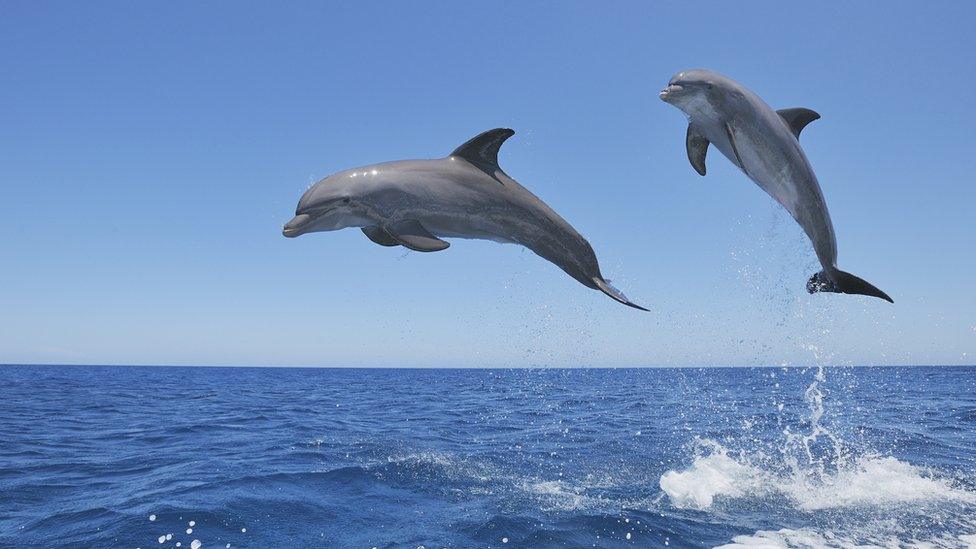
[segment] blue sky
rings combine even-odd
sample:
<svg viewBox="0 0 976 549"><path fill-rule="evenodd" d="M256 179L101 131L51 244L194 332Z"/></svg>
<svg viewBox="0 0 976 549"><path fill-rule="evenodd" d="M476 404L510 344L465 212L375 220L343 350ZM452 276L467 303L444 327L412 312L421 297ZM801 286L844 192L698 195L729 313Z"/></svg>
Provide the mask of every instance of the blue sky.
<svg viewBox="0 0 976 549"><path fill-rule="evenodd" d="M975 160L971 140L976 72L973 4L862 3L789 9L776 2L444 3L5 2L0 7L0 363L49 363L389 366L624 366L794 364L973 364L976 353ZM547 202L590 240L609 279L652 313L636 312L586 288L523 248L480 241L457 241L445 253L421 254L373 246L357 229L285 239L279 232L307 185L337 170L380 161L443 156L478 132L501 125L518 131L499 154L504 170ZM764 193L713 151L705 179L695 174L684 156L685 118L656 95L677 70L697 67L717 69L754 89L776 108L805 106L824 116L805 130L802 140L824 190L838 236L839 266L886 290L897 303L842 295L806 295L803 284L819 267L804 234Z"/></svg>

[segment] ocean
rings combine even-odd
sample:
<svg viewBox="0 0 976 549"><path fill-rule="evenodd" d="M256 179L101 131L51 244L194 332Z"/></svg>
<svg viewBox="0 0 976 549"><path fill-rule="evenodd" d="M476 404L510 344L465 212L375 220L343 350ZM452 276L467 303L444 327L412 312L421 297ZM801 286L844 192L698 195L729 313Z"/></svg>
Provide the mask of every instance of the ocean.
<svg viewBox="0 0 976 549"><path fill-rule="evenodd" d="M4 366L0 368L0 546L165 548L288 547L396 548L481 547L976 547L976 367L897 367L635 369L343 369L37 366Z"/></svg>

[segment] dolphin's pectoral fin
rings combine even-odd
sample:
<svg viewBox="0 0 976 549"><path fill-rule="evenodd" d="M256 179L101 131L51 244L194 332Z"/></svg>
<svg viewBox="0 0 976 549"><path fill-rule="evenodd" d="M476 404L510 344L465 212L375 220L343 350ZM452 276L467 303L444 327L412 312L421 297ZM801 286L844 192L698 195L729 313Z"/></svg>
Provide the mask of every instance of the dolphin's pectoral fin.
<svg viewBox="0 0 976 549"><path fill-rule="evenodd" d="M400 242L391 236L380 226L368 226L362 228L362 232L373 242L382 246L392 247L400 245Z"/></svg>
<svg viewBox="0 0 976 549"><path fill-rule="evenodd" d="M400 244L414 251L427 252L439 251L448 248L450 244L438 238L432 234L417 220L404 220L395 223L389 224L383 227L386 233Z"/></svg>
<svg viewBox="0 0 976 549"><path fill-rule="evenodd" d="M697 130L693 125L689 124L686 136L686 147L689 160L694 169L702 176L706 175L706 169L705 160L709 143L708 139Z"/></svg>
<svg viewBox="0 0 976 549"><path fill-rule="evenodd" d="M790 128L795 137L798 139L803 128L811 122L820 118L819 114L812 110L804 108L791 108L787 109L780 109L777 112Z"/></svg>
<svg viewBox="0 0 976 549"><path fill-rule="evenodd" d="M463 158L481 169L490 175L500 169L497 156L500 148L505 141L515 133L513 130L505 128L497 128L482 133L469 140L455 149L450 156L455 156Z"/></svg>
<svg viewBox="0 0 976 549"><path fill-rule="evenodd" d="M736 163L748 177L748 172L745 167L735 141L734 131L730 123L726 122L724 125L729 142L734 155Z"/></svg>

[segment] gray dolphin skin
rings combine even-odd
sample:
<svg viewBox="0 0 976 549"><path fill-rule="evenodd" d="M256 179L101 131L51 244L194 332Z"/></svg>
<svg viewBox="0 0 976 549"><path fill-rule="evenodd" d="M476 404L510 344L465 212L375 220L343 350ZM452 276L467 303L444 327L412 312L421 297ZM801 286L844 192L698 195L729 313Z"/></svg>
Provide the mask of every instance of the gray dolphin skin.
<svg viewBox="0 0 976 549"><path fill-rule="evenodd" d="M498 165L497 154L504 141L516 133L510 129L499 128L487 131L464 143L445 158L388 162L337 172L316 183L304 193L297 207L295 217L283 227L283 236L294 237L313 232L331 231L358 226L372 242L384 246L403 246L415 251L432 252L446 249L450 244L440 238L466 238L520 244L559 267L583 285L602 292L619 302L638 309L647 310L631 302L602 277L596 256L589 243L567 222L542 201L506 174Z"/></svg>
<svg viewBox="0 0 976 549"><path fill-rule="evenodd" d="M810 109L794 108L775 111L757 95L732 79L708 70L699 69L678 72L659 95L661 99L683 111L689 119L686 141L687 155L694 169L702 176L706 174L705 157L710 143L790 213L811 240L823 270L813 275L806 284L809 293L828 292L867 295L894 302L887 294L864 280L836 268L837 248L834 230L821 188L809 162L798 141L801 129L821 116Z"/></svg>

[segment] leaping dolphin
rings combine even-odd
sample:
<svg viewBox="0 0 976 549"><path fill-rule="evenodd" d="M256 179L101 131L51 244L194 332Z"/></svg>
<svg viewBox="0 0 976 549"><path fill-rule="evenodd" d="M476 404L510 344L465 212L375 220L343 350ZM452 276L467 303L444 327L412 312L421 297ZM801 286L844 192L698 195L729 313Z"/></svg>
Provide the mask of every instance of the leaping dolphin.
<svg viewBox="0 0 976 549"><path fill-rule="evenodd" d="M753 92L732 79L708 70L688 70L675 75L660 95L661 99L683 111L689 119L686 141L687 155L694 169L702 176L706 174L705 159L709 143L713 144L752 180L790 212L811 240L823 270L813 275L806 284L809 292L832 292L873 296L894 303L888 295L865 280L836 268L837 246L833 227L819 183L798 141L801 129L821 116L808 108L792 108L775 111Z"/></svg>
<svg viewBox="0 0 976 549"><path fill-rule="evenodd" d="M497 155L502 143L516 132L500 128L487 131L467 141L445 158L428 160L406 160L382 163L338 172L318 182L305 192L298 204L295 217L283 227L283 236L293 237L312 232L331 231L358 226L372 242L384 246L404 246L415 251L432 252L446 249L450 244L440 238L468 238L520 244L559 267L587 287L599 290L623 304L647 311L630 301L602 277L596 256L589 243L567 222L542 201L506 174L498 165Z"/></svg>

